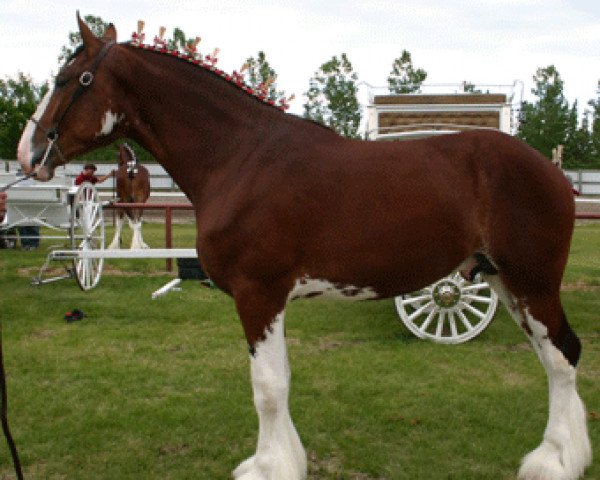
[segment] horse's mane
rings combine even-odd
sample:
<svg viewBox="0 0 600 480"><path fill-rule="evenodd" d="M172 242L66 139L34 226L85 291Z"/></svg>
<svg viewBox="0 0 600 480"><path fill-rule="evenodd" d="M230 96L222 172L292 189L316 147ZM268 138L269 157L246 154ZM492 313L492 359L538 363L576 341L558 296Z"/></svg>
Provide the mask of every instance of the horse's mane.
<svg viewBox="0 0 600 480"><path fill-rule="evenodd" d="M243 81L240 74L236 72L229 74L218 68L212 63L204 62L201 57L199 58L193 56L188 53L183 53L178 50L172 50L162 47L158 47L133 41L128 41L121 44L161 55L164 55L195 66L200 68L219 79L228 83L255 100L263 104L277 109L284 113L289 107L286 99L283 99L278 102L269 98L265 92L252 87ZM335 132L332 128L312 119L293 114L292 117L305 121L330 131Z"/></svg>
<svg viewBox="0 0 600 480"><path fill-rule="evenodd" d="M287 110L289 106L284 98L278 102L268 97L268 95L265 91L251 87L243 81L240 74L236 72L229 74L218 68L212 63L203 61L201 57L196 57L187 53L183 53L178 50L171 50L131 41L122 43L124 45L147 51L172 57L186 63L194 65L231 84L255 99L260 102L283 111Z"/></svg>
<svg viewBox="0 0 600 480"><path fill-rule="evenodd" d="M65 64L67 64L81 53L85 48L84 44L81 44L76 47L76 49L71 53L70 53L65 62Z"/></svg>

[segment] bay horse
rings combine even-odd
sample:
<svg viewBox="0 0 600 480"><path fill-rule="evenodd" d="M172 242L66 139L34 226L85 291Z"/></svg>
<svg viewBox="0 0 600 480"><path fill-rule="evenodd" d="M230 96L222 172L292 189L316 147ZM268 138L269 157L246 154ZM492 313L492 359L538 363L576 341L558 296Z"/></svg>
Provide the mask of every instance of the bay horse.
<svg viewBox="0 0 600 480"><path fill-rule="evenodd" d="M512 317L530 340L547 374L549 387L549 419L540 445L523 459L518 476L526 480L578 479L591 462L591 448L586 423L586 412L576 388L576 372L582 344L567 322L559 294L574 225L574 199L567 179L548 159L516 138L494 131L475 131L395 143L359 141L343 138L328 128L284 112L236 79L195 57L135 42L116 43L116 27L110 24L103 37L96 37L77 15L83 45L58 73L55 84L24 129L17 154L24 172L35 171L39 181L50 180L56 167L79 155L124 137L133 138L157 159L195 205L198 255L213 283L233 298L250 350L250 372L259 424L256 452L232 471L237 480L295 480L307 477L307 457L289 413L288 400L291 376L284 336L284 311L289 300L320 295L351 299L383 299L419 289L457 269L481 272L501 297Z"/></svg>
<svg viewBox="0 0 600 480"><path fill-rule="evenodd" d="M115 176L116 180L116 195L119 202L128 203L145 203L150 195L150 178L148 170L140 163L132 148L126 142L118 146L119 152L118 168ZM138 208L119 208L117 211L114 236L108 248L111 249L116 249L120 248L121 233L124 216L127 215L129 225L133 233L130 249L142 249L149 248L143 239L142 232L143 214L143 210Z"/></svg>

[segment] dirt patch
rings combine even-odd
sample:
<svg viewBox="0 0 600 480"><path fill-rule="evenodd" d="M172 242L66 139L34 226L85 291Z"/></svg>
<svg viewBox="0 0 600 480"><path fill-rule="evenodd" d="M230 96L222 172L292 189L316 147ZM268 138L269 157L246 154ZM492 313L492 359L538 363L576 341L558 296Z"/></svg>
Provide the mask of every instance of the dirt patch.
<svg viewBox="0 0 600 480"><path fill-rule="evenodd" d="M169 456L186 455L190 450L190 446L186 442L182 444L168 444L163 446L158 449L158 456Z"/></svg>
<svg viewBox="0 0 600 480"><path fill-rule="evenodd" d="M321 459L313 452L307 452L308 460L308 475L307 480L321 480L325 476L329 476L333 475L335 479L354 480L387 480L386 477L375 477L365 473L359 472L345 472L342 466L342 462L338 457L334 456Z"/></svg>
<svg viewBox="0 0 600 480"><path fill-rule="evenodd" d="M506 349L507 350L511 352L534 351L530 343L528 342L523 342L516 344L507 346Z"/></svg>
<svg viewBox="0 0 600 480"><path fill-rule="evenodd" d="M600 291L600 285L592 285L587 282L583 281L578 281L573 283L565 283L561 285L561 291L568 292L578 291L589 292L596 292Z"/></svg>
<svg viewBox="0 0 600 480"><path fill-rule="evenodd" d="M50 330L36 330L31 332L30 336L33 338L40 339L46 339L52 337L56 335L56 331Z"/></svg>
<svg viewBox="0 0 600 480"><path fill-rule="evenodd" d="M17 272L20 277L28 277L35 276L39 273L40 267L28 267L24 268L19 268ZM55 267L57 268L50 268L45 270L45 273L49 276L57 276L65 274L65 268Z"/></svg>
<svg viewBox="0 0 600 480"><path fill-rule="evenodd" d="M594 214L600 213L600 201L590 202L585 201L583 202L576 202L576 213L579 214L593 213Z"/></svg>
<svg viewBox="0 0 600 480"><path fill-rule="evenodd" d="M130 271L122 270L114 266L105 264L102 271L102 275L114 276L133 277L143 276L154 277L163 276L168 273L165 271L144 272L140 271ZM40 269L39 267L27 267L18 269L19 276L26 277L37 276ZM50 277L59 276L65 274L66 268L56 267L47 269L43 272L45 277Z"/></svg>
<svg viewBox="0 0 600 480"><path fill-rule="evenodd" d="M350 339L344 338L344 334L332 334L320 338L318 342L318 350L323 351L336 350L348 346L357 345L366 342L362 339Z"/></svg>
<svg viewBox="0 0 600 480"><path fill-rule="evenodd" d="M122 276L129 277L144 276L155 277L159 276L163 276L168 272L162 271L149 272L133 271L128 271L122 270L110 265L105 264L103 270L103 275Z"/></svg>

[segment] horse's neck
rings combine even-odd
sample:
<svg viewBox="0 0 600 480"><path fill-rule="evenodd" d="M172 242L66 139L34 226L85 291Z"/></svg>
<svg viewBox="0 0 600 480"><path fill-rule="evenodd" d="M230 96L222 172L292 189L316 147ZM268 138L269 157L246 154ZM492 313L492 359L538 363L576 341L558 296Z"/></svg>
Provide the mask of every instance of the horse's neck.
<svg viewBox="0 0 600 480"><path fill-rule="evenodd" d="M136 118L128 123L134 128L129 134L154 156L188 195L202 187L214 170L223 170L229 164L245 158L263 138L265 130L274 115L281 115L279 111L263 105L209 72L198 70L196 78L189 69L199 68L171 58L163 58L159 55L147 53L138 63L140 68L133 69L135 77L128 80L132 90L145 92L143 96L137 95L135 106L128 115Z"/></svg>

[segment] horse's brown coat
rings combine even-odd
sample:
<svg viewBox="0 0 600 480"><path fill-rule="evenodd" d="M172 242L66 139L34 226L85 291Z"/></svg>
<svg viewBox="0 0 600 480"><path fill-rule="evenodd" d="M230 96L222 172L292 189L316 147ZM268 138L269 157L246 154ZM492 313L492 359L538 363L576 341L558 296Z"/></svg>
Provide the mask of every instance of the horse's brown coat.
<svg viewBox="0 0 600 480"><path fill-rule="evenodd" d="M278 425L271 409L287 408L286 357L272 326L281 332L283 311L295 285L320 280L352 296L359 291L376 292L379 297L389 297L421 288L458 268L473 265L473 259L485 259L493 268L489 279L502 295L509 310L531 338L549 375L552 399L546 437L540 447L527 457L521 470L523 478L577 478L591 459L583 405L576 392L574 369L580 354L580 342L569 327L560 302L559 289L567 259L574 221L574 203L571 188L563 174L539 153L518 140L498 132L478 131L397 143L376 143L346 139L323 127L268 106L211 71L175 57L124 44L108 44L116 40L116 30L110 25L104 39L99 39L79 20L85 48L77 59L60 70L58 85L30 141L32 158L19 158L26 172L36 168L48 145L44 132L59 133L46 165L38 170L38 179L50 178L62 159L56 147L69 159L125 136L132 138L154 155L195 205L197 225L197 245L201 263L214 282L233 297L252 352L262 345L272 354L252 362L255 397L264 435ZM243 462L237 475L246 478L266 478L288 460L271 456L279 450L273 438L256 449L263 457ZM109 110L124 119L106 136L96 136L101 118ZM280 431L291 450L302 450L291 422ZM77 80L87 68L97 72L93 83L77 96ZM298 453L295 478L303 478L302 454ZM578 438L562 435L563 429Z"/></svg>
<svg viewBox="0 0 600 480"><path fill-rule="evenodd" d="M90 89L79 98L59 128L73 135L60 137L59 147L68 159L126 135L146 147L168 171L195 206L198 229L197 245L202 264L217 285L243 303L246 290L259 291L266 308L259 318L241 318L250 344L261 338L270 321L281 311L296 280L306 276L335 283L374 288L382 298L417 289L452 271L475 252L483 252L497 265L503 281L517 298L556 297L568 253L574 217L574 204L570 186L560 171L538 153L520 141L498 132L476 131L415 141L378 143L345 139L325 128L266 105L211 72L174 57L117 43L107 54ZM50 128L84 67L77 63L64 68L59 75L68 85L57 91L41 123ZM106 138L91 138L92 130L81 118L99 118L107 108L126 117ZM88 37L85 63L91 63L104 43ZM550 332L558 332L562 320L552 317ZM37 130L40 152L44 145L43 131ZM55 155L49 157L54 168L61 159Z"/></svg>

